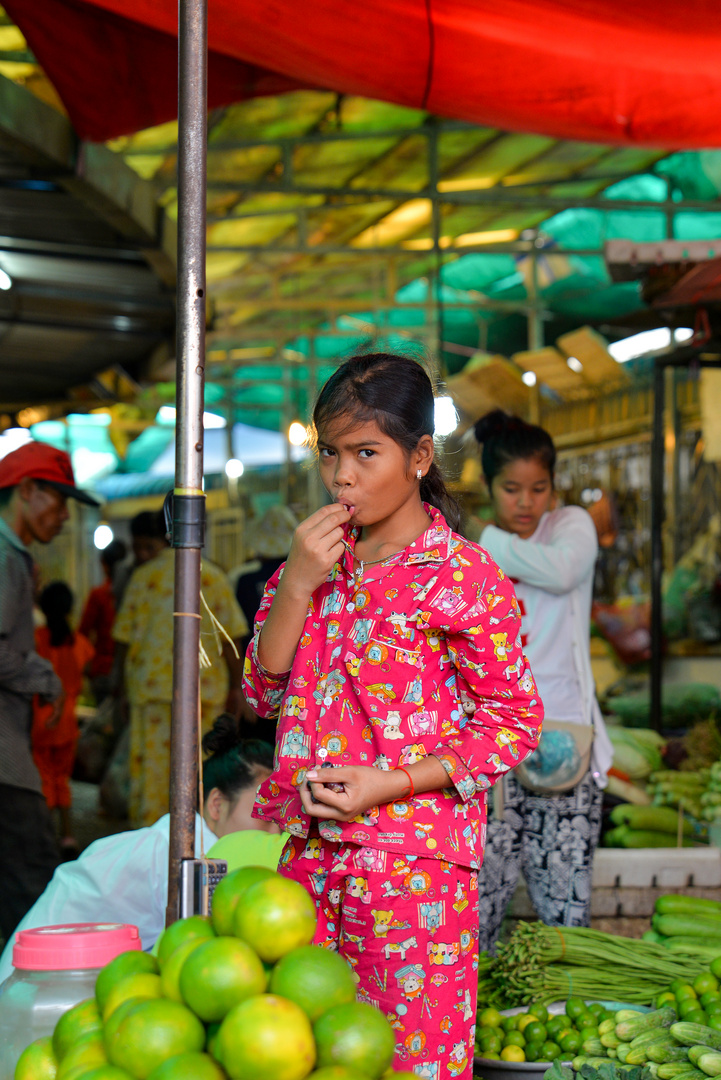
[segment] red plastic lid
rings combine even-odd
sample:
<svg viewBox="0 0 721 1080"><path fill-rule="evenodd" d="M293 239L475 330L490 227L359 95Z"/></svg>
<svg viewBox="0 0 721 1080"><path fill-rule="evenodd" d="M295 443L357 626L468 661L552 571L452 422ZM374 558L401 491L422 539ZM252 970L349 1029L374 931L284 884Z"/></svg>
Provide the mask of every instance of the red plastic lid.
<svg viewBox="0 0 721 1080"><path fill-rule="evenodd" d="M106 923L80 923L43 927L21 931L16 934L13 952L13 964L16 969L40 971L99 969L123 952L142 949L138 928L128 924Z"/></svg>

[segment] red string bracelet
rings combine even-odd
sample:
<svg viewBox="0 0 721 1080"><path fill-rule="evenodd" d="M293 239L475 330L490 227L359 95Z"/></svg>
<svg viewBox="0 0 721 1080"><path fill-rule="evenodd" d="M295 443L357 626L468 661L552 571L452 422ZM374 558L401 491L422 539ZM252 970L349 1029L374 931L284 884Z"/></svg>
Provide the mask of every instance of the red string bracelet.
<svg viewBox="0 0 721 1080"><path fill-rule="evenodd" d="M410 785L410 792L406 795L402 798L408 799L413 798L415 793L414 784L411 776L407 769L401 766L397 766L395 771L403 771L407 777Z"/></svg>

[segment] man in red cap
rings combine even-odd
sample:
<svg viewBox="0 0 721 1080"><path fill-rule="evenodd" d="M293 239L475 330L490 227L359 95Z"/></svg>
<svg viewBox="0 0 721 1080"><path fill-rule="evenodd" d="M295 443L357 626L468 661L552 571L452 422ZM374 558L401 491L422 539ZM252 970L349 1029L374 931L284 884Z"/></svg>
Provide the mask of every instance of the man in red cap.
<svg viewBox="0 0 721 1080"><path fill-rule="evenodd" d="M98 503L76 487L69 454L42 443L28 442L0 460L0 822L0 933L7 941L19 921L39 896L50 879L59 860L51 816L43 797L40 778L32 757L30 739L33 695L37 694L60 709L63 697L61 684L50 663L37 654L34 647L32 558L27 546L33 541L48 544L61 530L68 517L67 498L72 497L90 506Z"/></svg>

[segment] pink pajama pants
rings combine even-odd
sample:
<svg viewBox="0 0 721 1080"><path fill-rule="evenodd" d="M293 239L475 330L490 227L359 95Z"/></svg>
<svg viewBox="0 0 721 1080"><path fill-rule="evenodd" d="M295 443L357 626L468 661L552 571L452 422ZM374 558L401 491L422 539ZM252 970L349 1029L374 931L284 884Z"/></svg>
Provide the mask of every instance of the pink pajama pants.
<svg viewBox="0 0 721 1080"><path fill-rule="evenodd" d="M303 885L316 902L319 916L315 943L340 952L353 968L358 980L358 998L380 1007L396 1032L395 1068L412 1071L423 1080L472 1080L478 961L478 899L476 875L468 868L447 862L327 841L317 835L306 839L291 837L282 852L278 871Z"/></svg>

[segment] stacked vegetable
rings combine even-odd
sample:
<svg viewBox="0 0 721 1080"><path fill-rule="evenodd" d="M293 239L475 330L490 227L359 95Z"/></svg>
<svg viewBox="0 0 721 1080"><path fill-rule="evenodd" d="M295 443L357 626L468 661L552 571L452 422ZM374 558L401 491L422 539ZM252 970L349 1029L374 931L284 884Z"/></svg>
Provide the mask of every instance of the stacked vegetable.
<svg viewBox="0 0 721 1080"><path fill-rule="evenodd" d="M479 1001L505 1008L536 1002L545 1004L566 998L569 994L591 1000L615 1000L648 1005L676 979L688 984L708 968L708 956L699 956L695 949L672 951L657 943L634 940L585 928L557 928L538 923L519 923L508 942L499 946L496 958L482 956L479 968Z"/></svg>
<svg viewBox="0 0 721 1080"><path fill-rule="evenodd" d="M657 897L652 920L652 931L644 936L645 941L651 940L672 952L685 955L694 954L710 963L721 956L721 902L703 898L672 894Z"/></svg>
<svg viewBox="0 0 721 1080"><path fill-rule="evenodd" d="M559 1058L569 1060L580 1052L585 1041L598 1039L599 1025L615 1015L599 1003L585 1004L581 998L573 997L566 1002L564 1013L551 1016L543 1005L536 1003L525 1013L514 1015L503 1015L495 1009L489 1008L479 1011L477 1020L475 1056L486 1059L522 1062L549 1062Z"/></svg>
<svg viewBox="0 0 721 1080"><path fill-rule="evenodd" d="M710 766L704 792L700 795L701 812L700 816L706 821L711 822L721 820L721 761L717 761Z"/></svg>
<svg viewBox="0 0 721 1080"><path fill-rule="evenodd" d="M694 846L694 837L699 835L699 829L690 821L669 807L624 804L614 807L610 814L610 819L616 827L605 834L604 841L607 847L636 848L652 848L659 847ZM679 845L679 824L681 828L681 844Z"/></svg>
<svg viewBox="0 0 721 1080"><path fill-rule="evenodd" d="M652 773L649 778L648 791L652 796L653 806L679 808L696 819L702 819L704 812L704 805L701 801L710 780L711 769L702 769L694 772L670 770L659 770Z"/></svg>
<svg viewBox="0 0 721 1080"><path fill-rule="evenodd" d="M609 776L607 789L610 794L634 804L647 805L651 800L645 789L645 782L652 772L662 768L662 751L665 744L664 738L651 729L631 729L611 725L607 728L613 747L613 768Z"/></svg>

